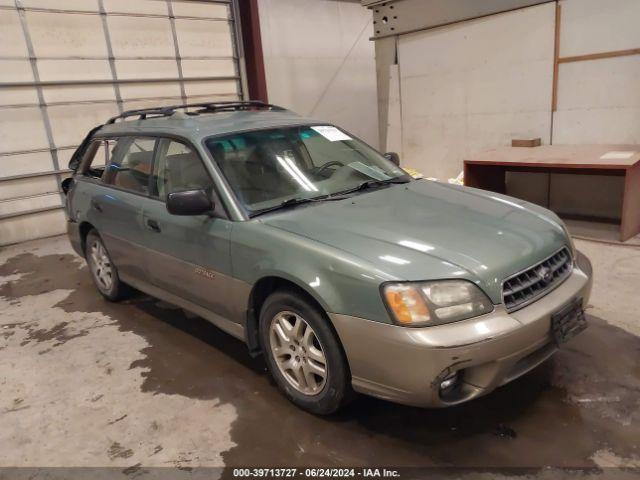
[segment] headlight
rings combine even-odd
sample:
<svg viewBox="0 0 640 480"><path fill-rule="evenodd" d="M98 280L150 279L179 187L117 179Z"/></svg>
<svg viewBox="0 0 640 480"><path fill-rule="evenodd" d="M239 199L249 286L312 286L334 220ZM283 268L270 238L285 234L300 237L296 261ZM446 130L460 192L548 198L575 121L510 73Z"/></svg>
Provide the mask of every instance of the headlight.
<svg viewBox="0 0 640 480"><path fill-rule="evenodd" d="M487 296L475 285L469 281L459 280L444 280L440 281L401 283L390 283L383 285L382 290L384 301L397 324L405 326L427 326L453 322L466 319L488 313L493 310L493 305Z"/></svg>

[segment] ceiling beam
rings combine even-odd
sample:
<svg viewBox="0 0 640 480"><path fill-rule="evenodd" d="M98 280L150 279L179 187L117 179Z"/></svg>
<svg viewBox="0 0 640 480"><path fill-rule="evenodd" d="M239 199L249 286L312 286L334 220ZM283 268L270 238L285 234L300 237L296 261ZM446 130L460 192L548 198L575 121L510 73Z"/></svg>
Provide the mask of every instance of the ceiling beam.
<svg viewBox="0 0 640 480"><path fill-rule="evenodd" d="M374 40L391 36L425 30L463 21L541 4L556 0L414 0L361 0L361 4L373 11L374 27Z"/></svg>

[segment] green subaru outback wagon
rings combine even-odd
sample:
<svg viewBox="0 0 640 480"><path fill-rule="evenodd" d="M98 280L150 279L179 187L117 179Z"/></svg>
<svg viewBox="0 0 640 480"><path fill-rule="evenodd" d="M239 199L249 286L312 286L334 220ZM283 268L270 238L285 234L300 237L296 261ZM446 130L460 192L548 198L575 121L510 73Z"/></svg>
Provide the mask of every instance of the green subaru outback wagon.
<svg viewBox="0 0 640 480"><path fill-rule="evenodd" d="M437 182L413 179L399 167L396 154L383 155L339 127L302 117L280 107L257 102L224 102L128 111L91 130L70 161L74 175L64 183L69 238L75 250L86 259L98 291L109 300L121 299L132 287L193 312L246 343L251 355L262 353L277 385L294 404L317 414L332 413L358 392L409 405L440 407L458 404L485 394L531 370L552 355L561 344L586 327L584 311L591 289L591 267L588 259L576 251L561 219L544 208L499 194Z"/></svg>

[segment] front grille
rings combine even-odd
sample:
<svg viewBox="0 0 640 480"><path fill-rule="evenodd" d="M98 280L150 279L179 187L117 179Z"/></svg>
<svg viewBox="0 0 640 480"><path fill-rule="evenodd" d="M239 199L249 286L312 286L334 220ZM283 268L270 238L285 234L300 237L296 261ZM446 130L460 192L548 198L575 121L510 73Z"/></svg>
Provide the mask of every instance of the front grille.
<svg viewBox="0 0 640 480"><path fill-rule="evenodd" d="M526 270L510 277L503 282L503 301L507 310L512 311L529 304L552 290L565 280L571 272L573 263L568 249L565 247L551 256Z"/></svg>

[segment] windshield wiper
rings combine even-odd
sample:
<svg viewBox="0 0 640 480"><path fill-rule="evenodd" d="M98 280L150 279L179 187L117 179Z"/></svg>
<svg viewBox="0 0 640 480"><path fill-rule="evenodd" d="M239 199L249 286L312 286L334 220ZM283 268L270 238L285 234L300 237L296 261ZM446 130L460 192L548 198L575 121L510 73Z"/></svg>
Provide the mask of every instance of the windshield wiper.
<svg viewBox="0 0 640 480"><path fill-rule="evenodd" d="M274 206L265 208L254 212L249 215L252 217L277 210L293 206L309 203L321 202L327 200L332 200L328 195L324 195L317 197L298 197L289 199L282 202Z"/></svg>
<svg viewBox="0 0 640 480"><path fill-rule="evenodd" d="M370 180L363 182L357 186L353 188L343 191L332 194L332 197L340 195L345 195L377 187L382 186L393 184L405 184L411 181L403 176L400 177L396 177L384 180Z"/></svg>
<svg viewBox="0 0 640 480"><path fill-rule="evenodd" d="M346 199L345 195L359 191L380 186L395 184L404 184L409 182L410 180L403 176L382 180L368 180L351 189L327 195L323 195L316 197L297 197L286 200L274 206L265 208L251 213L249 217L253 217L281 209L303 204L330 201L336 201Z"/></svg>

